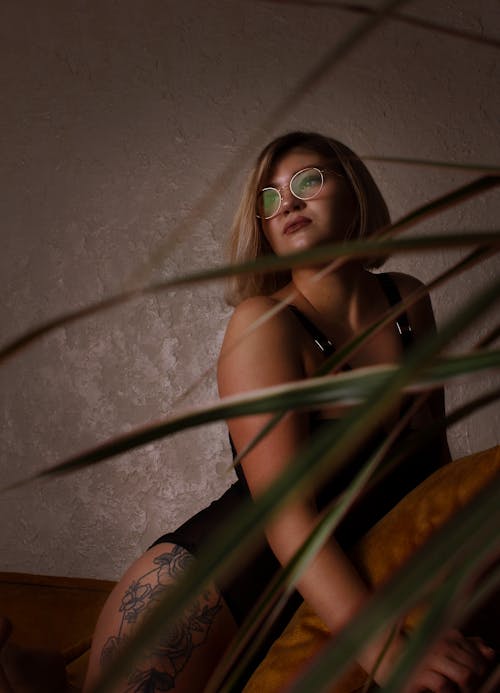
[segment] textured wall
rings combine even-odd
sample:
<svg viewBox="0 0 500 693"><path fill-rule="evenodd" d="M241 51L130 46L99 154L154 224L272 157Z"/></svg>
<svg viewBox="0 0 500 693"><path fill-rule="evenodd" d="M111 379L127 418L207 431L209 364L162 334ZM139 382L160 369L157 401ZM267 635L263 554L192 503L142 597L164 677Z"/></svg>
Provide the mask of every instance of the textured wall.
<svg viewBox="0 0 500 693"><path fill-rule="evenodd" d="M316 129L336 136L361 153L492 163L500 161L498 131L500 70L497 49L388 21L364 40L353 53L314 83L306 76L361 19L333 9L244 0L143 0L47 0L3 0L0 6L0 109L1 343L44 320L108 296L141 280L169 277L221 261L225 237L248 161L270 136L292 128ZM220 285L212 284L142 299L51 333L0 368L0 457L2 482L14 481L112 435L171 412L186 389L214 363L228 316ZM150 446L89 471L19 489L0 496L1 554L3 569L113 578L159 534L174 527L217 495L231 482L225 471L230 459L223 425L177 435L165 443ZM395 216L471 178L471 174L382 164L372 166ZM497 0L432 2L408 2L405 11L459 28L500 38L500 16ZM426 223L421 230L496 228L499 192L492 192ZM499 408L490 407L450 432L456 456L498 442ZM475 287L499 270L495 260L440 289L434 300L439 322ZM455 254L439 253L390 261L390 265L428 280L444 268ZM457 384L447 392L450 405L460 403L491 384L490 377ZM216 397L213 371L184 402L201 402ZM300 82L306 80L307 91L283 103ZM484 319L469 338L485 331L489 322Z"/></svg>

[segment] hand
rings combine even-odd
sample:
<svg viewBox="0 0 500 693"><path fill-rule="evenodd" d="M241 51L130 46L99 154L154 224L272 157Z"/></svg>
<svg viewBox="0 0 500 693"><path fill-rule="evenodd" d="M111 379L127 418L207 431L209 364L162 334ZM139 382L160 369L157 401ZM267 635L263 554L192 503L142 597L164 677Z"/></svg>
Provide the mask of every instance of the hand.
<svg viewBox="0 0 500 693"><path fill-rule="evenodd" d="M449 630L426 657L404 693L423 693L427 692L436 693L474 693L487 675L495 659L496 654L494 650L486 645L481 638L463 636L458 630Z"/></svg>

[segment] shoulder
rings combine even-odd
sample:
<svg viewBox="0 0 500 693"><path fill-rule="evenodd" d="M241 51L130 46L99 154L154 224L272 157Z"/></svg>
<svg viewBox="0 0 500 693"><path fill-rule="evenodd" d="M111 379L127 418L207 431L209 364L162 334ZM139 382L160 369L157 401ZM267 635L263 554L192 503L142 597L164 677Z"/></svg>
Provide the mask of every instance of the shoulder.
<svg viewBox="0 0 500 693"><path fill-rule="evenodd" d="M253 335L254 339L270 341L270 340L286 338L295 325L293 317L288 309L282 306L279 301L269 296L255 296L244 300L235 309L231 317L226 330L222 351L230 347L234 348L234 342L244 335Z"/></svg>
<svg viewBox="0 0 500 693"><path fill-rule="evenodd" d="M234 391L258 388L304 377L302 353L296 334L297 328L294 317L286 307L281 307L277 300L266 296L257 296L245 300L236 307L228 325L221 350L218 365L218 378L221 394L229 394Z"/></svg>
<svg viewBox="0 0 500 693"><path fill-rule="evenodd" d="M421 297L407 309L409 320L415 333L422 333L435 328L435 320L430 296L425 283L414 276L398 272L388 272L389 275L396 285L402 298L405 299L409 297L415 292L419 292Z"/></svg>

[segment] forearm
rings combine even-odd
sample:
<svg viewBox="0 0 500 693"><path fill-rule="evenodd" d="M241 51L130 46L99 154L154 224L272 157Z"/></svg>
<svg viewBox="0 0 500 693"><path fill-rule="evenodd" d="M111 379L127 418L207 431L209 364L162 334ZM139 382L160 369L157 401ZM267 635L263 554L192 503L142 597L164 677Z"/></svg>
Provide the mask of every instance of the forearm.
<svg viewBox="0 0 500 693"><path fill-rule="evenodd" d="M297 585L299 592L327 626L334 636L351 620L367 601L371 593L352 563L334 539L330 539L319 552L304 572ZM271 547L282 564L287 563L306 539L318 521L318 515L306 505L297 504L281 514L268 531L268 537ZM375 641L362 651L357 658L358 663L367 671L372 671L390 634L390 627L378 635ZM386 680L404 644L404 638L397 633L375 678L377 682L382 683Z"/></svg>

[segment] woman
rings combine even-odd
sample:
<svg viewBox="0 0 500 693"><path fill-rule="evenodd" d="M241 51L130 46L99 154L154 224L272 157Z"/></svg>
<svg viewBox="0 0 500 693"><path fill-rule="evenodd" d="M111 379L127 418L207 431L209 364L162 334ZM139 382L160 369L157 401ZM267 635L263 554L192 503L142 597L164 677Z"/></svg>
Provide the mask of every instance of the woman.
<svg viewBox="0 0 500 693"><path fill-rule="evenodd" d="M421 286L417 280L404 274L376 275L367 270L375 265L354 259L317 279L318 267L299 268L281 275L241 277L232 285L232 300L236 305L224 339L217 371L221 397L312 376L335 346L341 346L383 314L389 306ZM262 152L250 176L233 228L232 260L238 262L269 253L283 255L344 239L368 236L390 220L380 192L362 162L344 145L315 133L290 133L271 142ZM339 492L394 421L388 421L372 438L349 466L347 477L323 484L314 497L289 504L266 529L267 545L228 583L209 586L179 623L175 633L169 629L122 683L120 691L158 690L201 691L243 619L279 565L288 561L314 527L320 510ZM257 498L279 475L315 429L340 415L334 407L311 413L291 412L244 458L237 483L215 503L174 532L161 538L128 570L106 604L96 628L86 686L89 692L103 667L135 629L142 616L195 559L198 548L249 494ZM296 595L278 628L282 626L303 596L335 634L350 619L368 597L368 589L343 552L410 489L450 458L444 437L438 453L405 462L404 474L399 468L353 510L302 576ZM453 631L436 647L409 691L470 691L485 671L492 654L484 644ZM406 346L435 327L429 298L420 300L396 323L386 326L351 358L350 367L399 362ZM235 450L242 451L268 421L270 414L233 419L228 424ZM386 679L405 643L401 635L395 639L376 676L380 684ZM434 395L409 428L424 425L430 409L443 413L442 395ZM358 661L368 671L374 666L384 641L385 635L363 653ZM292 304L253 330L252 325L283 299L291 300Z"/></svg>

